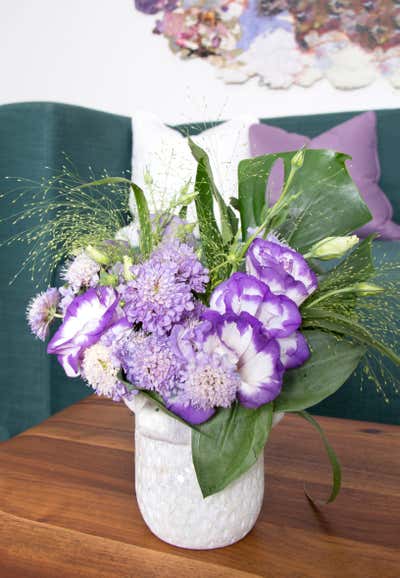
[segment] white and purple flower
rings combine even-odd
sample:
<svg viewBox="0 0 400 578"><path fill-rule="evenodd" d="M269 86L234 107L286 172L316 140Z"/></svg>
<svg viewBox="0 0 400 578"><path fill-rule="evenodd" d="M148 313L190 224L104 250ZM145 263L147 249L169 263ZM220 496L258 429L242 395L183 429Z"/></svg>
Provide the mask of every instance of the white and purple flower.
<svg viewBox="0 0 400 578"><path fill-rule="evenodd" d="M300 327L301 321L301 316L297 306L293 301L284 295L274 295L264 283L253 276L243 273L235 273L227 280L218 285L211 295L210 302L210 308L222 314L231 313L238 315L243 312L251 314L261 322L266 332L272 337L287 337Z"/></svg>
<svg viewBox="0 0 400 578"><path fill-rule="evenodd" d="M310 295L316 290L318 284L316 275L310 268L302 255L288 246L281 242L274 235L269 235L267 240L259 238L254 239L249 248L246 255L246 268L248 273L256 277L267 285L271 292L277 295L284 295L288 297L299 306Z"/></svg>
<svg viewBox="0 0 400 578"><path fill-rule="evenodd" d="M96 343L110 326L117 321L116 314L119 299L115 291L110 287L91 288L81 295L77 296L67 308L63 322L50 341L47 348L47 353L56 354L67 375L71 377L79 376L81 362L84 350Z"/></svg>
<svg viewBox="0 0 400 578"><path fill-rule="evenodd" d="M54 319L60 299L60 295L58 289L54 288L48 288L47 290L34 297L30 302L27 309L27 317L28 323L33 334L43 341L45 340L48 334L50 322Z"/></svg>

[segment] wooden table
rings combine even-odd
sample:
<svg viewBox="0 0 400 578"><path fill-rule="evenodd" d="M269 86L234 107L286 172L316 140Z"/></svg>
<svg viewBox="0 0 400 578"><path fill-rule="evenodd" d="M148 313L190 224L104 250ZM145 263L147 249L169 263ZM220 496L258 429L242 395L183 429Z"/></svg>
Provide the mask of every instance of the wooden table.
<svg viewBox="0 0 400 578"><path fill-rule="evenodd" d="M326 418L319 419L342 461L344 482L343 492L334 504L318 509L311 506L303 494L303 480L316 496L328 496L330 473L320 440L311 426L296 416L287 416L273 432L266 450L267 485L263 510L255 529L242 541L230 547L213 551L193 551L171 547L155 538L142 521L133 493L133 417L124 405L92 397L52 417L42 424L0 445L0 578L125 577L206 578L210 577L333 578L400 578L400 427Z"/></svg>

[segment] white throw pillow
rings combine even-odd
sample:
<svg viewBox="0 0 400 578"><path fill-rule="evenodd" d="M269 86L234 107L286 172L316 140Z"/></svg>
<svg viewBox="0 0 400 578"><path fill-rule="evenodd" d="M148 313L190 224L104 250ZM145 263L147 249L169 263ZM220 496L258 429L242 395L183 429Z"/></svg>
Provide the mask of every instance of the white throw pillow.
<svg viewBox="0 0 400 578"><path fill-rule="evenodd" d="M191 153L187 140L180 132L165 125L154 115L144 112L137 112L132 119L133 145L132 164L132 180L143 189L148 199L151 211L167 208L171 200L190 182L188 192L193 192L197 164ZM259 120L254 116L244 116L223 123L213 128L208 129L193 138L194 142L204 149L208 154L216 185L227 204L230 198L237 195L237 167L240 160L251 157L248 134L250 126ZM196 220L193 202L188 213L189 220ZM131 212L136 215L135 200L131 198Z"/></svg>

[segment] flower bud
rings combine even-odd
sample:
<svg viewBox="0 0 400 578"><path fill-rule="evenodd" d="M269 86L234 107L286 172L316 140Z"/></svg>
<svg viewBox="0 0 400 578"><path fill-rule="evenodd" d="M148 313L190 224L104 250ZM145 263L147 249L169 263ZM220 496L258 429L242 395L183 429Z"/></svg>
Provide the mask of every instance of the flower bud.
<svg viewBox="0 0 400 578"><path fill-rule="evenodd" d="M313 245L305 257L310 258L314 258L322 260L327 260L339 258L341 257L357 244L359 240L355 234L350 236L346 236L328 237Z"/></svg>
<svg viewBox="0 0 400 578"><path fill-rule="evenodd" d="M103 271L100 275L99 284L102 286L107 286L116 287L118 284L118 277L117 275L109 274Z"/></svg>
<svg viewBox="0 0 400 578"><path fill-rule="evenodd" d="M108 265L110 264L110 260L109 256L95 247L90 245L86 247L85 251L89 257L99 264L102 265Z"/></svg>
<svg viewBox="0 0 400 578"><path fill-rule="evenodd" d="M293 167L300 168L302 167L304 160L305 150L306 149L302 148L301 149L297 151L291 160L291 164Z"/></svg>
<svg viewBox="0 0 400 578"><path fill-rule="evenodd" d="M123 273L124 277L127 282L131 281L135 278L131 270L133 263L132 259L128 256L127 255L123 256Z"/></svg>
<svg viewBox="0 0 400 578"><path fill-rule="evenodd" d="M370 283L364 282L360 282L354 286L355 290L360 294L364 296L370 296L378 294L384 292L384 288L381 287Z"/></svg>

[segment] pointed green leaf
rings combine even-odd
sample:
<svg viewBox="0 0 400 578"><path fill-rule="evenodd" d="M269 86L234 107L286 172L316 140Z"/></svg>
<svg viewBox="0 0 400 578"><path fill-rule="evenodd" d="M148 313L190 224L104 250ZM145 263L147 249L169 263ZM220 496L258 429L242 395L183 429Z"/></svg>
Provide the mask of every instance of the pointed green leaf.
<svg viewBox="0 0 400 578"><path fill-rule="evenodd" d="M150 213L146 199L142 189L135 184L131 183L132 192L133 191L138 213L140 232L140 248L144 257L148 257L150 255L152 248L152 231Z"/></svg>
<svg viewBox="0 0 400 578"><path fill-rule="evenodd" d="M189 140L189 145L193 155L197 162L202 165L202 170L200 174L203 183L198 182L198 177L196 177L196 191L201 184L201 188L207 187L211 193L212 197L216 200L219 208L221 221L221 231L224 244L227 244L232 241L234 234L231 221L232 217L225 202L215 184L209 160L207 153L190 139ZM211 204L211 211L213 215L213 204Z"/></svg>
<svg viewBox="0 0 400 578"><path fill-rule="evenodd" d="M346 155L328 150L307 150L303 152L301 165L292 166L292 161L298 153L291 152L268 155L242 161L239 165L239 193L243 236L246 237L248 227L254 227L262 222L262 214L265 204L265 193L267 180L273 164L278 158L283 160L285 171L285 182L283 187L286 202L282 204L282 214L284 221L278 226L278 232L298 251L305 252L315 243L328 236L336 236L348 234L363 225L372 218L367 206L360 195L348 172L345 163L350 158ZM282 221L279 213L274 216L275 223Z"/></svg>
<svg viewBox="0 0 400 578"><path fill-rule="evenodd" d="M340 388L355 370L366 350L364 346L353 343L330 333L319 330L308 330L302 331L307 340L312 354L309 359L304 365L297 369L290 370L285 373L283 386L280 395L274 400L274 411L283 411L287 412L303 410L316 404L332 394Z"/></svg>
<svg viewBox="0 0 400 578"><path fill-rule="evenodd" d="M238 179L239 187L238 204L241 217L242 237L244 241L248 235L248 229L261 225L263 218L263 212L266 206L266 188L270 172L272 167L278 158L278 155L265 155L255 158L242 160L238 166Z"/></svg>
<svg viewBox="0 0 400 578"><path fill-rule="evenodd" d="M197 427L199 431L192 431L192 452L193 462L200 487L204 497L217 493L248 470L257 460L267 441L272 425L272 419L273 411L272 404L267 404L255 410L245 408L236 402L231 408L219 410L213 418Z"/></svg>

